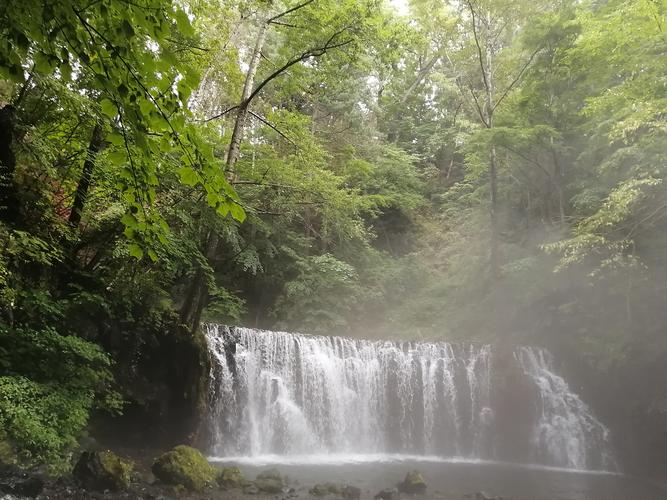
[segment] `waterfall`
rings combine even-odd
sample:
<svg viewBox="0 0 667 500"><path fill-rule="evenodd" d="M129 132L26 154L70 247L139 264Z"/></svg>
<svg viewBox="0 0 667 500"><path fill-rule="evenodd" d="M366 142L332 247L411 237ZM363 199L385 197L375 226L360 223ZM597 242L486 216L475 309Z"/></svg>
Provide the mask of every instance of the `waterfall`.
<svg viewBox="0 0 667 500"><path fill-rule="evenodd" d="M510 460L581 469L613 469L608 430L554 370L553 357L543 348L519 347L509 354L496 352L490 345L469 345L440 342L398 342L315 336L208 324L206 334L211 356L208 428L213 456L284 454L288 455L397 453L491 460Z"/></svg>

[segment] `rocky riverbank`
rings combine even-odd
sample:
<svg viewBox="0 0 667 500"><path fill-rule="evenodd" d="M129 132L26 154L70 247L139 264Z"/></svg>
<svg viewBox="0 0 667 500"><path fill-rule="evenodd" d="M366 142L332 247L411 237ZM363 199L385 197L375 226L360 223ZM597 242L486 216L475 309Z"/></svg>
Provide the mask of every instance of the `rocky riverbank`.
<svg viewBox="0 0 667 500"><path fill-rule="evenodd" d="M254 478L247 478L238 467L214 468L197 449L184 446L178 446L154 459L151 465L123 459L108 451L90 451L82 453L70 473L55 478L38 469L25 470L12 465L0 465L0 500L23 500L27 499L46 500L85 500L89 499L108 500L224 500L242 499L265 500L315 499L338 500L394 500L410 498L453 500L501 500L481 492L465 495L452 496L436 491L430 491L422 475L417 471L409 471L401 481L379 492L365 491L352 484L325 483L306 486L283 475L277 469L270 469L259 472Z"/></svg>

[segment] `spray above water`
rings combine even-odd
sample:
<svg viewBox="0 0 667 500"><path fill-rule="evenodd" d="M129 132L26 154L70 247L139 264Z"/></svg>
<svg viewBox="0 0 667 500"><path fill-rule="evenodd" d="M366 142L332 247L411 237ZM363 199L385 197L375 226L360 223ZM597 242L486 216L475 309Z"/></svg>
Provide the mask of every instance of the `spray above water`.
<svg viewBox="0 0 667 500"><path fill-rule="evenodd" d="M554 372L552 356L542 348L520 347L509 353L495 352L490 345L467 345L446 343L370 341L336 337L325 337L208 325L207 337L212 359L208 421L212 455L220 456L404 454L486 460L504 460L578 469L614 469L607 428L596 419L580 398L570 390L565 380Z"/></svg>

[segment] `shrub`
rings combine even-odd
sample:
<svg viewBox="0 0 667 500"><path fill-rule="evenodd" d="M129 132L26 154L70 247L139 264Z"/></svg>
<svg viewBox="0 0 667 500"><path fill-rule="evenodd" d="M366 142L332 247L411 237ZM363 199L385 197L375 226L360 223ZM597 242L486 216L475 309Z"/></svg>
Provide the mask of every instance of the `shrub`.
<svg viewBox="0 0 667 500"><path fill-rule="evenodd" d="M0 328L0 366L5 374L0 377L0 425L5 431L7 437L17 450L20 460L25 463L46 463L58 468L63 468L87 423L91 409L96 408L120 410L120 399L110 388L112 377L110 370L111 361L99 346L76 337L59 335L55 330L47 329L36 331L19 328Z"/></svg>

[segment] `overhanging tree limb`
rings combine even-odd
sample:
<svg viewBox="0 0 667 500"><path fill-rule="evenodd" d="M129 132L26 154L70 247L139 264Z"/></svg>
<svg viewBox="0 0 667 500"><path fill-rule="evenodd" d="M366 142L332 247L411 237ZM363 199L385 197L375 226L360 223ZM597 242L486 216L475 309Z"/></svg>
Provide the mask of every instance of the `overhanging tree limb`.
<svg viewBox="0 0 667 500"><path fill-rule="evenodd" d="M249 111L250 114L272 129L287 141L296 147L299 147L296 143L265 118L258 114L252 111Z"/></svg>
<svg viewBox="0 0 667 500"><path fill-rule="evenodd" d="M529 58L522 67L514 79L510 84L505 90L501 96L492 108L492 113L496 109L514 87L520 80L524 73L535 57L539 52L542 48L542 45L533 52Z"/></svg>
<svg viewBox="0 0 667 500"><path fill-rule="evenodd" d="M298 10L312 3L317 0L306 0L306 1L270 18L265 22L268 24L274 23L278 19Z"/></svg>

